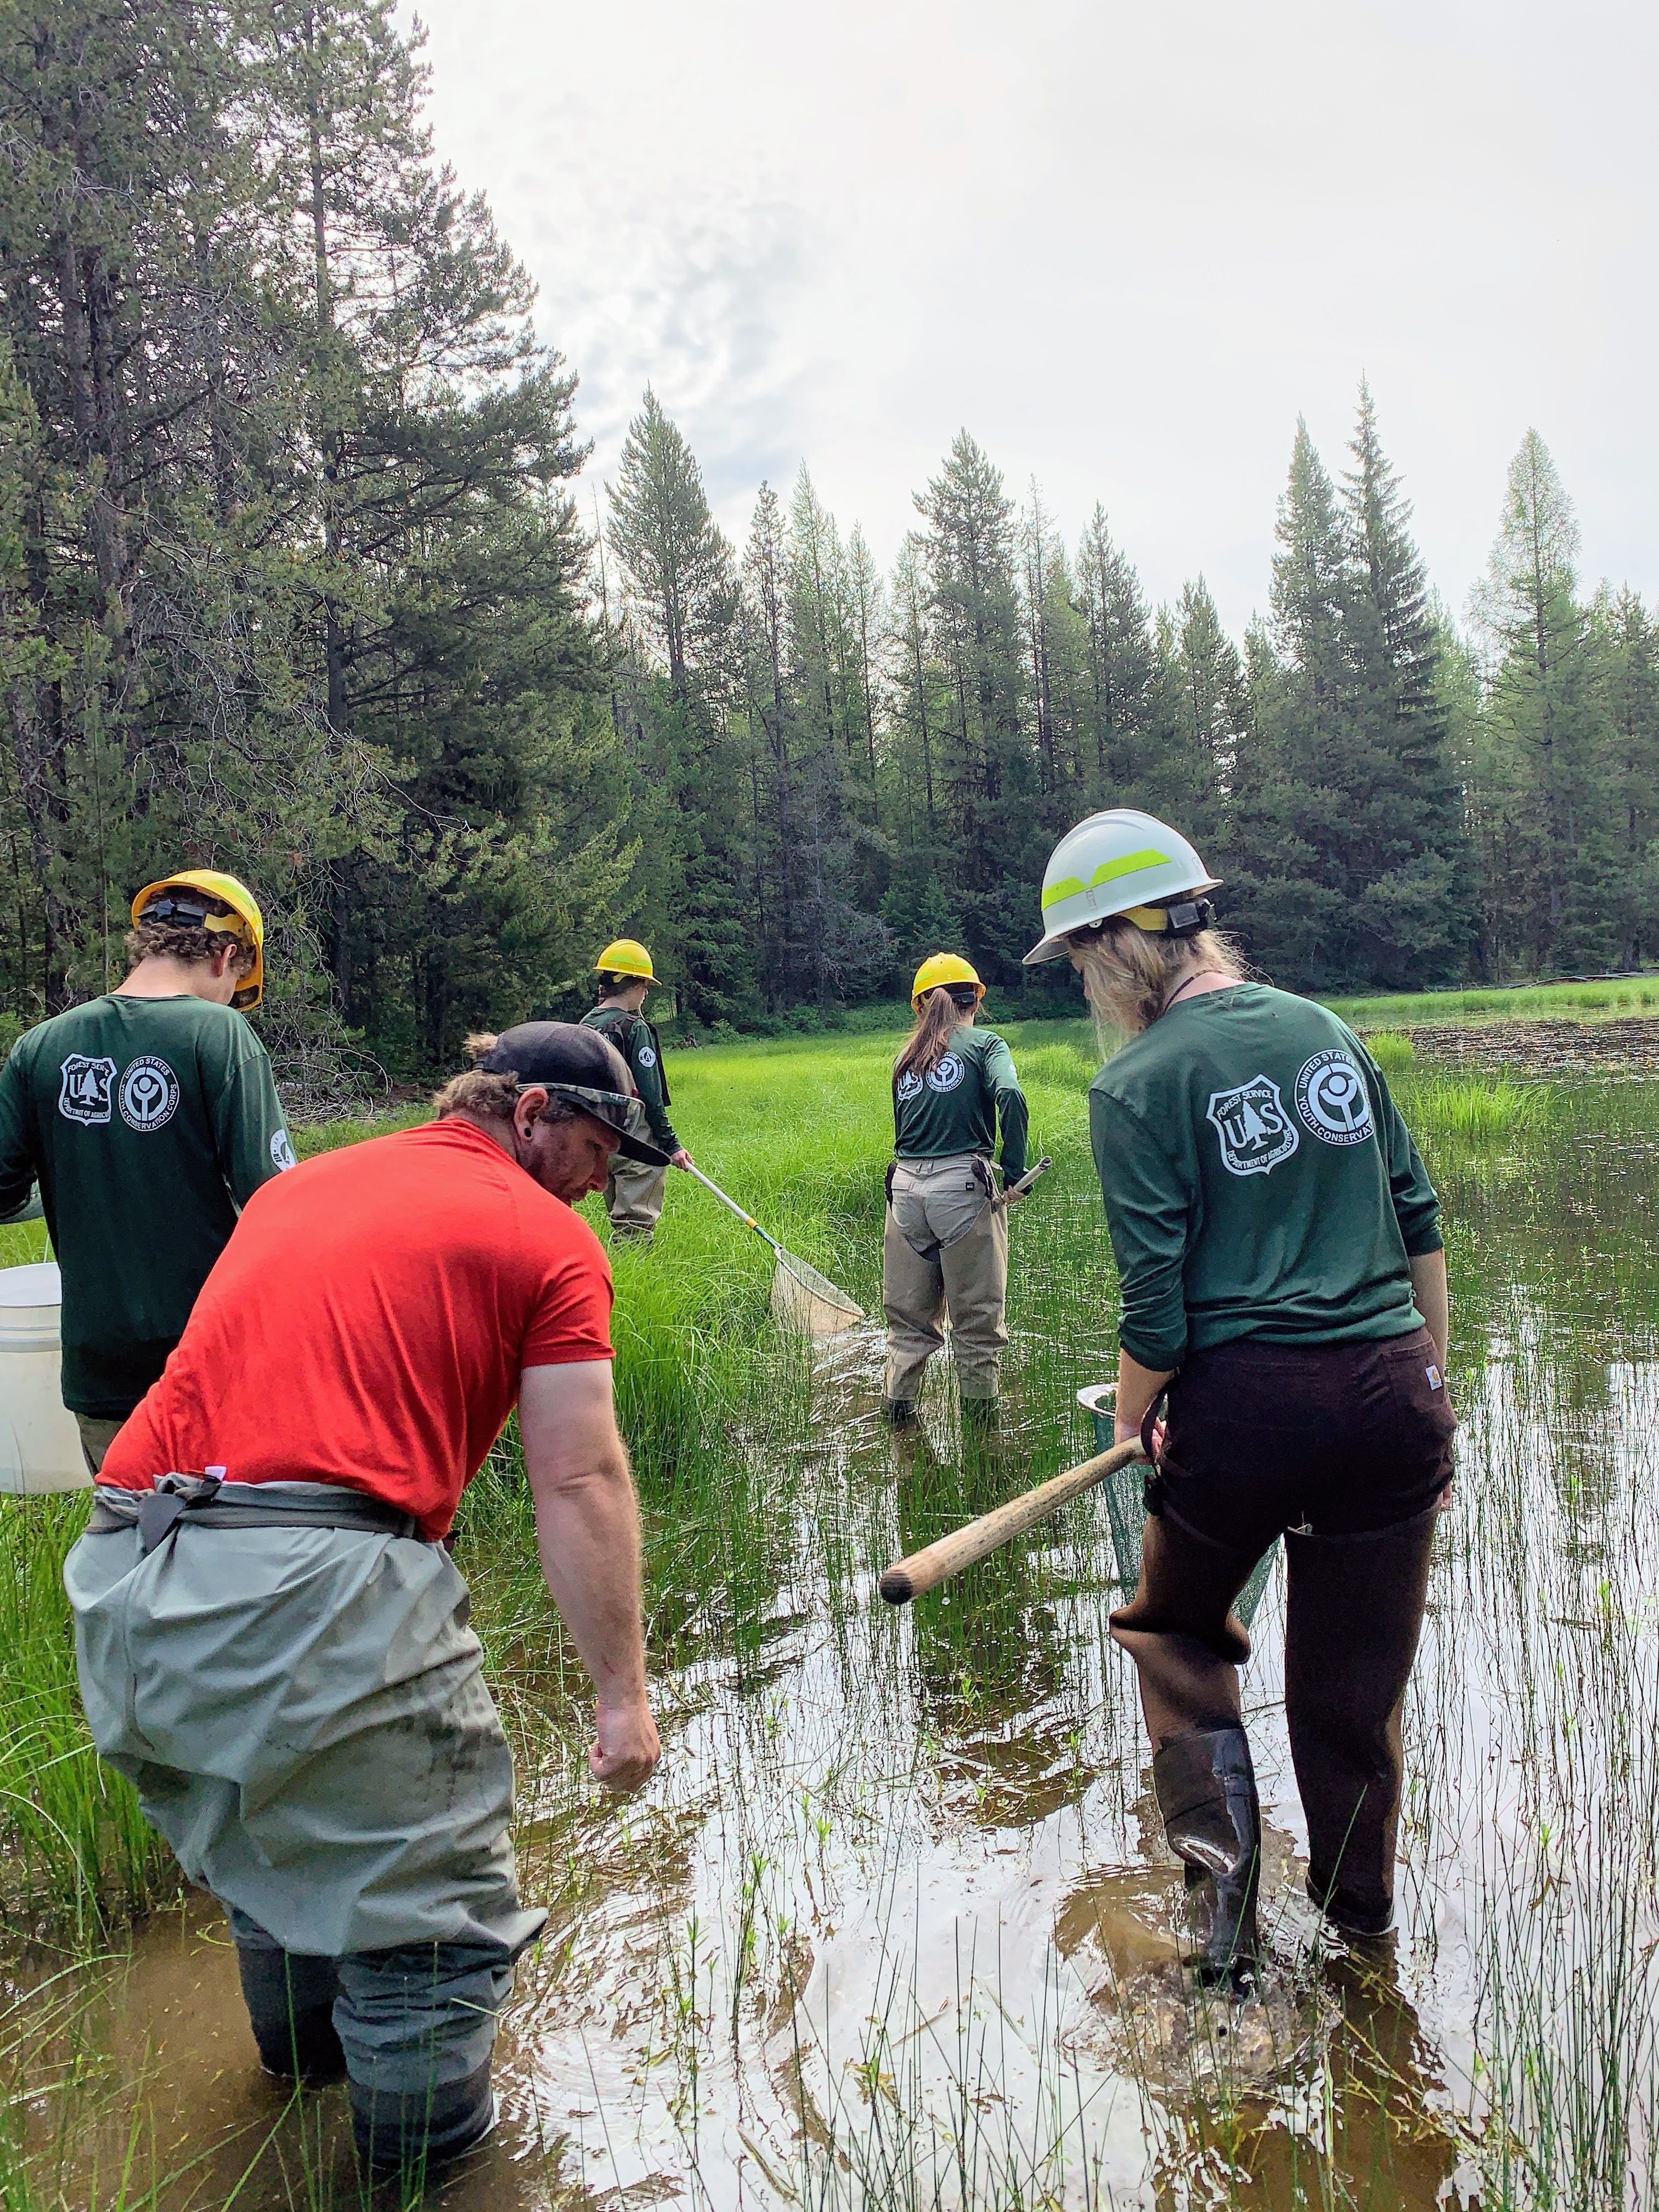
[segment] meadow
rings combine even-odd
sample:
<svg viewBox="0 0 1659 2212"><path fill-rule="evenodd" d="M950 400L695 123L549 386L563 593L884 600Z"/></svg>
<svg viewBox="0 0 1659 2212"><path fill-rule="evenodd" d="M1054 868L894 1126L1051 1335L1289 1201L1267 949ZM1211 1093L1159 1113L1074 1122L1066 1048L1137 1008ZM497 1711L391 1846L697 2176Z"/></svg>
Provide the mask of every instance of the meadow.
<svg viewBox="0 0 1659 2212"><path fill-rule="evenodd" d="M1455 1305L1452 1387L1466 1426L1408 1718L1401 1942L1391 1961L1351 1957L1300 1899L1302 1832L1279 1711L1278 1582L1270 1582L1245 1686L1267 1819L1268 1967L1259 2001L1199 1998L1179 1973L1180 1872L1159 1844L1133 1680L1104 1624L1120 1595L1106 1504L1096 1495L900 1615L873 1592L887 1560L1089 1451L1076 1390L1112 1371L1115 1287L1085 1139L1094 1036L1082 1022L1007 1028L1052 1173L1013 1221L1007 1412L1000 1437L963 1440L948 1370L932 1376L918 1434L894 1438L878 1421L879 1245L890 1036L780 1041L672 1055L676 1119L702 1166L867 1310L870 1324L816 1348L779 1335L769 1316L770 1253L688 1179L675 1177L655 1245L616 1252L617 1389L646 1516L649 1643L666 1755L638 1797L605 1799L586 1779L586 1688L541 1586L511 1432L463 1503L459 1550L520 1769L518 1842L526 1893L550 1908L548 1936L524 1966L502 2041L503 2129L427 2201L468 2211L636 2207L1633 2207L1649 2203L1659 2104L1655 1904L1659 1893L1659 1501L1654 1480L1659 1118L1656 1087L1498 1084L1439 1072L1395 1032L1373 1041L1445 1196ZM16 2209L359 2207L338 2092L287 2099L256 2072L222 1929L175 1877L81 1731L58 1566L85 1508L72 1498L0 1507L0 1634L12 1662L0 1742L0 1872L5 1909L0 2203ZM383 1121L307 1131L301 1149L364 1138ZM17 1258L39 1231L2 1231Z"/></svg>

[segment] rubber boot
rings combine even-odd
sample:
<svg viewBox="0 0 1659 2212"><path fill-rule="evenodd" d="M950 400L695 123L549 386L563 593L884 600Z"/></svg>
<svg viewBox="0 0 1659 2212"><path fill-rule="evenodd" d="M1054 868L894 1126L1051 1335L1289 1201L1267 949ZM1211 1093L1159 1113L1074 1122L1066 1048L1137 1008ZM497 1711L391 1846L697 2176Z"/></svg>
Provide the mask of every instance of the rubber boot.
<svg viewBox="0 0 1659 2212"><path fill-rule="evenodd" d="M964 1397L960 1400L960 1414L963 1431L988 1437L997 1432L1000 1425L1000 1401L999 1398Z"/></svg>
<svg viewBox="0 0 1659 2212"><path fill-rule="evenodd" d="M487 2060L471 2074L457 2081L413 2092L369 2089L353 2081L349 2091L354 2138L361 2160L375 2171L406 2171L455 2159L483 2141L496 2124L497 2105L490 2083L491 2063Z"/></svg>
<svg viewBox="0 0 1659 2212"><path fill-rule="evenodd" d="M342 2079L347 2071L343 2052L331 2016L338 1986L334 1959L289 1953L276 1947L238 1942L237 1955L242 1989L262 2065L268 2074L312 2084Z"/></svg>
<svg viewBox="0 0 1659 2212"><path fill-rule="evenodd" d="M1167 1509L1144 1522L1139 1584L1132 1601L1110 1614L1111 1636L1136 1662L1145 1717L1155 1753L1173 1738L1196 1729L1242 1724L1238 1666L1249 1656L1251 1639L1231 1607L1255 1564L1255 1554L1212 1542L1189 1529Z"/></svg>
<svg viewBox="0 0 1659 2212"><path fill-rule="evenodd" d="M882 1416L895 1429L910 1426L915 1424L916 1418L916 1407L915 1400L883 1398L880 1409Z"/></svg>
<svg viewBox="0 0 1659 2212"><path fill-rule="evenodd" d="M1241 1987L1254 1979L1258 1947L1256 1909L1261 1856L1260 1809L1248 1741L1242 1727L1199 1729L1175 1738L1154 1755L1153 1786L1169 1845L1187 1865L1189 1902L1198 1907L1200 1948L1194 1962L1202 1979Z"/></svg>
<svg viewBox="0 0 1659 2212"><path fill-rule="evenodd" d="M1334 1538L1287 1531L1286 1720L1310 1840L1309 1894L1340 1930L1360 1937L1381 1937L1393 1926L1396 1840L1402 1776L1401 1713L1425 1610L1437 1506L1393 1529Z"/></svg>

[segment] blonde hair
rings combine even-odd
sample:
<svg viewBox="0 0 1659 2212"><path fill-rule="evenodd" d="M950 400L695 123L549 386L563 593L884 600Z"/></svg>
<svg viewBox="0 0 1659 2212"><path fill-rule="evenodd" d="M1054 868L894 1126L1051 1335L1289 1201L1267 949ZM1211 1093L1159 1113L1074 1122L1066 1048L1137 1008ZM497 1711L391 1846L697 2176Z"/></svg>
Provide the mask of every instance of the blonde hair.
<svg viewBox="0 0 1659 2212"><path fill-rule="evenodd" d="M476 1118L512 1121L521 1089L517 1076L510 1072L489 1072L475 1066L452 1078L433 1098L435 1117L440 1120L459 1114ZM549 1097L538 1118L554 1123L574 1118L578 1109L568 1101ZM495 1033L474 1033L465 1039L465 1053L476 1062L488 1055L498 1041Z"/></svg>
<svg viewBox="0 0 1659 2212"><path fill-rule="evenodd" d="M1098 1020L1114 1030L1135 1033L1149 1028L1164 1010L1170 994L1186 975L1206 969L1245 980L1247 969L1242 955L1228 936L1211 927L1183 937L1148 932L1121 916L1115 916L1078 940L1086 997Z"/></svg>
<svg viewBox="0 0 1659 2212"><path fill-rule="evenodd" d="M893 1068L895 1084L910 1072L925 1078L945 1055L956 1029L969 1021L973 1010L958 1006L946 985L937 985L924 994L916 1010L915 1025Z"/></svg>

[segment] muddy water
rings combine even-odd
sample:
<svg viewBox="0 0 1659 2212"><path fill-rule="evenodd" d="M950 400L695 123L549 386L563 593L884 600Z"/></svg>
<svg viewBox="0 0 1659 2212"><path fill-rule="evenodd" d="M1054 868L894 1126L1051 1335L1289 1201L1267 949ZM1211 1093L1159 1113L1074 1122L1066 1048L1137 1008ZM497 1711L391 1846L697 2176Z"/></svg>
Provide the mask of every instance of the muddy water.
<svg viewBox="0 0 1659 2212"><path fill-rule="evenodd" d="M1643 2203L1656 2088L1654 1891L1659 1861L1659 1516L1654 1479L1659 1156L1642 1134L1648 1105L1627 1090L1615 1120L1594 1102L1538 1151L1437 1161L1453 1224L1462 1473L1444 1531L1410 1712L1398 1946L1362 1959L1326 1936L1300 1893L1305 1840L1283 1727L1278 1572L1259 1613L1245 1694L1266 1819L1267 1971L1258 1998L1198 1997L1179 1966L1185 1927L1181 1873L1160 1844L1130 1673L1104 1628L1118 1594L1106 1512L1094 1500L911 1611L883 1608L873 1580L888 1559L1085 1451L1069 1393L1102 1370L1054 1325L1096 1224L1057 1202L1024 1262L1021 1401L998 1445L965 1452L941 1388L919 1437L895 1444L872 1414L879 1338L860 1330L819 1351L810 1420L757 1418L732 1443L748 1474L732 1549L692 1593L661 1688L667 1755L652 1789L624 1807L595 1800L567 1754L527 1781L520 1842L527 1891L552 1908L547 1942L523 1971L501 2049L501 2129L427 2201L453 2207L829 2206L1363 2205L1403 2212L1511 2197ZM356 2204L338 2091L287 2100L258 2073L222 1928L204 1901L143 1928L121 1957L76 1983L72 2024L42 2037L30 2123L40 2203L112 2204L137 2136L143 2182L166 2207ZM46 2146L75 2106L55 2174Z"/></svg>

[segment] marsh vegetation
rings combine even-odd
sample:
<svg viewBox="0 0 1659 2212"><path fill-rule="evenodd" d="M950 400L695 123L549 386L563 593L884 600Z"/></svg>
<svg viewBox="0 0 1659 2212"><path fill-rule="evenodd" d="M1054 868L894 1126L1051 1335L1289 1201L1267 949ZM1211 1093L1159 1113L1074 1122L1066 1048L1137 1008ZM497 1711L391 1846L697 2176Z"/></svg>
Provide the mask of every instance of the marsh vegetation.
<svg viewBox="0 0 1659 2212"><path fill-rule="evenodd" d="M1117 1573L1104 1501L1092 1497L901 1616L878 1605L873 1580L888 1559L1087 1451L1075 1390L1110 1371L1114 1281L1085 1139L1092 1038L1082 1024L1012 1032L1038 1142L1057 1165L1013 1227L1009 1413L995 1442L963 1444L946 1376L933 1378L918 1437L897 1445L874 1418L879 1333L858 1331L817 1351L779 1337L768 1316L770 1255L705 1195L678 1178L654 1249L617 1253L618 1389L647 1517L651 1646L667 1756L641 1798L602 1800L585 1779L586 1685L544 1598L510 1434L464 1503L459 1550L520 1767L518 1842L527 1892L552 1908L546 1941L522 1970L503 2046L504 2128L430 2200L456 2208L980 2208L1151 2206L1599 2208L1647 2203L1659 2103L1654 1905L1659 1880L1659 1510L1654 1478L1659 1097L1650 1086L1493 1089L1382 1048L1447 1200L1455 1311L1454 1385L1466 1427L1410 1708L1401 1942L1393 1963L1348 1955L1300 1899L1300 1821L1279 1709L1279 1588L1269 1583L1245 1687L1267 1813L1268 1970L1259 2001L1199 2000L1180 1977L1181 1876L1158 1844L1131 1671L1106 1636ZM188 1898L81 1733L57 1565L84 1507L73 1499L0 1510L0 1626L9 1672L0 1759L6 1917L0 2201L9 2207L340 2212L360 2203L337 2092L289 2100L259 2075L236 1998L234 1957L205 1902ZM876 1314L888 1039L702 1051L675 1065L676 1105L701 1164Z"/></svg>

